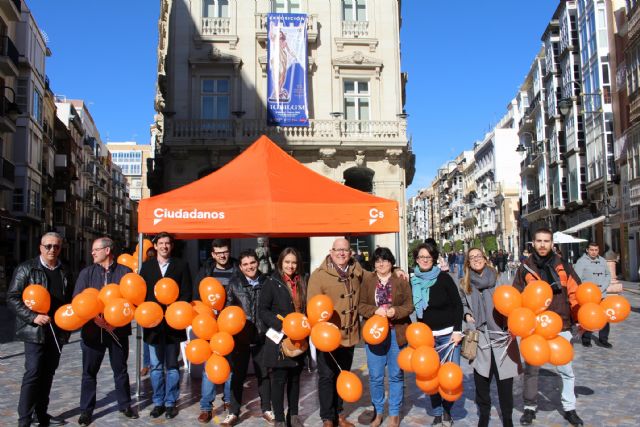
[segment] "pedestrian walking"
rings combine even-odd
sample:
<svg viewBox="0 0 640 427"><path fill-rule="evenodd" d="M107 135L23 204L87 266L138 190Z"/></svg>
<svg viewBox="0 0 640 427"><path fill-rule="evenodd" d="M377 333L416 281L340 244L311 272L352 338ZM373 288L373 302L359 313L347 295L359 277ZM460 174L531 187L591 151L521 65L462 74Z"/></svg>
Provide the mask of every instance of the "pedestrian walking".
<svg viewBox="0 0 640 427"><path fill-rule="evenodd" d="M423 243L413 250L413 256L416 263L413 276L411 280L413 301L418 321L425 323L430 327L434 335L436 347L442 347L446 350L440 353L441 360L447 353L452 361L459 365L460 361L460 348L459 344L462 339L462 334L461 330L463 314L463 308L458 288L449 274L442 272L435 262L439 256L438 247L430 243ZM439 393L430 396L434 419L432 425L437 426L452 426L451 410L454 403L442 399ZM449 346L454 346L451 351Z"/></svg>
<svg viewBox="0 0 640 427"><path fill-rule="evenodd" d="M21 384L18 408L18 425L22 427L31 426L34 416L41 425L57 426L67 423L62 419L48 414L49 396L55 372L59 364L62 346L68 341L70 334L60 329L52 322L57 309L71 301L73 287L68 269L59 260L63 241L62 235L50 231L41 237L38 256L17 266L14 272L7 294L7 301L10 309L16 316L15 329L16 339L24 342L25 369ZM46 314L40 314L33 311L24 303L22 293L29 284L39 284L48 290L51 301L50 308Z"/></svg>
<svg viewBox="0 0 640 427"><path fill-rule="evenodd" d="M125 417L131 419L138 419L138 413L131 408L131 393L127 365L129 350L129 337L131 333L131 324L115 328L108 324L101 314L85 323L81 331L82 369L82 377L80 399L80 416L77 423L81 426L88 426L91 422L96 403L97 376L106 351L109 350L109 359L113 375L119 412ZM103 237L95 240L92 245L91 255L94 263L84 268L79 274L74 291L75 296L88 288L101 289L106 285L112 283L119 283L124 275L131 272L130 268L119 264L115 261L113 240L107 237Z"/></svg>
<svg viewBox="0 0 640 427"><path fill-rule="evenodd" d="M571 265L564 261L561 256L553 252L553 234L551 230L546 228L540 228L534 233L533 244L533 252L519 267L514 278L513 286L522 292L528 283L535 280L544 280L551 285L553 292L553 297L548 310L555 312L560 315L563 321L563 329L559 335L571 342L571 326L578 308L578 303L575 295L578 286L581 282ZM574 426L583 426L583 421L576 413L575 377L571 361L568 364L556 367L562 381L561 401L564 412L564 418ZM530 365L525 362L523 391L524 411L520 421L521 425L531 425L536 417L539 367Z"/></svg>
<svg viewBox="0 0 640 427"><path fill-rule="evenodd" d="M472 325L480 332L476 356L470 363L474 370L475 400L479 414L478 427L488 427L491 409L490 386L492 378L496 378L503 427L513 426L512 414L513 410L513 379L522 372L521 360L517 341L509 339L506 317L496 311L494 307L493 296L498 278L498 273L493 267L488 265L486 256L480 248L472 248L467 253L466 260L464 266L465 274L461 284L461 297L464 308L464 318L467 323Z"/></svg>
<svg viewBox="0 0 640 427"><path fill-rule="evenodd" d="M395 258L390 250L385 247L379 247L374 251L373 256L375 274L366 276L363 281L358 308L358 313L366 320L375 314L388 318L390 325L389 333L383 342L375 345L365 344L369 377L370 392L373 406L365 421L372 427L378 427L382 424L385 404L385 389L384 384L386 366L388 370L389 392L389 420L386 426L395 427L400 426L400 410L403 404L404 376L397 362L399 351L407 345L406 330L411 321L409 317L414 310L410 285L407 281L394 275L392 271L395 264Z"/></svg>

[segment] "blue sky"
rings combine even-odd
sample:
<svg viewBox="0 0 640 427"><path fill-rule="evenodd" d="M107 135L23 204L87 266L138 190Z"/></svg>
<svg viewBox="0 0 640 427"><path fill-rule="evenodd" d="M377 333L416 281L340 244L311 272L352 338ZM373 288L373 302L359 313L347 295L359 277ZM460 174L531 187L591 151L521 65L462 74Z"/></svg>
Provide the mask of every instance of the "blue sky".
<svg viewBox="0 0 640 427"><path fill-rule="evenodd" d="M409 114L409 130L413 138L413 149L417 156L416 177L406 193L410 197L420 188L429 184L439 166L465 149L469 149L506 113L506 105L516 94L541 43L540 38L559 2L555 0L521 1L508 0L462 1L404 0L403 5L402 50L403 70L409 73L406 110ZM53 55L47 62L47 71L55 94L86 100L104 141L134 140L140 143L149 143L149 126L153 120L153 101L155 92L157 31L159 0L112 0L108 2L78 1L26 0L40 27L46 32Z"/></svg>

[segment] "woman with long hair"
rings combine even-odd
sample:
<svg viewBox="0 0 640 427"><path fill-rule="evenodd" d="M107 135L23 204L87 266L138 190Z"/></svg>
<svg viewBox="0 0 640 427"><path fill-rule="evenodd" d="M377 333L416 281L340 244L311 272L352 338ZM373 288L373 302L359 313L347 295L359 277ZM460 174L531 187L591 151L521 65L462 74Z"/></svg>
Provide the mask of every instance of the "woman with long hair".
<svg viewBox="0 0 640 427"><path fill-rule="evenodd" d="M465 274L461 283L461 295L464 307L464 318L467 323L474 324L476 329L480 332L476 358L470 362L474 369L475 399L479 413L478 427L489 425L491 407L490 388L491 379L495 376L496 380L503 426L513 426L512 416L513 408L513 378L518 375L522 370L518 345L516 339L511 339L507 329L507 318L494 309L493 297L498 276L496 269L489 265L487 258L480 248L470 248L467 253L464 266Z"/></svg>
<svg viewBox="0 0 640 427"><path fill-rule="evenodd" d="M281 252L276 265L276 269L268 281L263 286L259 304L259 315L265 324L276 331L282 331L282 318L293 312L306 313L306 282L303 272L301 256L295 248L287 247ZM278 343L267 337L263 351L264 365L271 369L271 395L276 427L285 427L284 402L285 386L287 390L288 409L287 418L291 427L304 427L298 413L298 407L300 384L300 376L304 363L304 356L307 346L296 347L289 338L285 337Z"/></svg>
<svg viewBox="0 0 640 427"><path fill-rule="evenodd" d="M413 256L416 263L413 276L411 280L413 301L418 321L425 323L432 329L435 340L435 345L441 349L440 358L447 357L447 359L459 365L460 361L460 348L459 344L462 339L461 325L462 327L463 308L458 288L451 276L447 272L443 272L436 264L440 254L436 245L426 241L413 250ZM442 399L439 393L430 396L434 419L432 425L437 426L449 426L453 425L451 414L453 403Z"/></svg>
<svg viewBox="0 0 640 427"><path fill-rule="evenodd" d="M410 286L407 281L392 273L395 262L395 258L390 250L385 247L378 247L373 254L373 260L376 274L366 275L361 287L358 311L366 320L375 314L388 318L390 329L386 339L382 343L375 345L365 344L369 376L371 400L374 408L367 420L372 427L378 427L382 424L385 400L384 379L386 365L389 375L389 421L386 426L395 427L400 426L400 411L403 401L403 392L404 382L403 373L398 364L397 358L400 351L407 344L406 330L411 321L409 317L414 310Z"/></svg>

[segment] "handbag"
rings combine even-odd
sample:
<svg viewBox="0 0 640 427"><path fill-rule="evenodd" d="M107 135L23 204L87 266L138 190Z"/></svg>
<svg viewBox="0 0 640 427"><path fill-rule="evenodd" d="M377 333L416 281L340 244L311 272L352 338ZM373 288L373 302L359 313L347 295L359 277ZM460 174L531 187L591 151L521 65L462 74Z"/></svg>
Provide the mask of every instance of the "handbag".
<svg viewBox="0 0 640 427"><path fill-rule="evenodd" d="M464 336L461 343L461 356L470 361L475 359L477 351L479 339L479 331L475 330L469 329L464 331Z"/></svg>
<svg viewBox="0 0 640 427"><path fill-rule="evenodd" d="M622 282L616 281L617 282L612 282L608 287L606 291L608 293L619 293L623 292L623 287Z"/></svg>
<svg viewBox="0 0 640 427"><path fill-rule="evenodd" d="M280 346L281 351L283 355L290 358L294 358L301 355L308 350L309 346L307 339L293 341L288 337L281 341Z"/></svg>

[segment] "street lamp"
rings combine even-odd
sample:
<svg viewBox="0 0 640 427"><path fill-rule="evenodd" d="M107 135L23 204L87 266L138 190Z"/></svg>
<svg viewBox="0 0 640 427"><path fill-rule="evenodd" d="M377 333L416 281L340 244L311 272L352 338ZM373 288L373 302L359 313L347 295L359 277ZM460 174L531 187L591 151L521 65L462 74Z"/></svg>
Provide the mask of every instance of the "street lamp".
<svg viewBox="0 0 640 427"><path fill-rule="evenodd" d="M604 222L603 229L605 248L612 252L610 209L611 206L608 191L608 176L609 172L607 143L605 125L605 119L601 106L597 111L589 110L584 110L579 113L584 114L601 115L601 121L600 125L601 129L602 146L603 180L603 188ZM561 115L565 117L573 111L576 96L562 98L558 103L558 109ZM581 93L581 97L601 97L601 92L599 91L596 93ZM582 92L582 83L573 80L566 83L569 84L577 84ZM602 105L602 99L598 105Z"/></svg>

